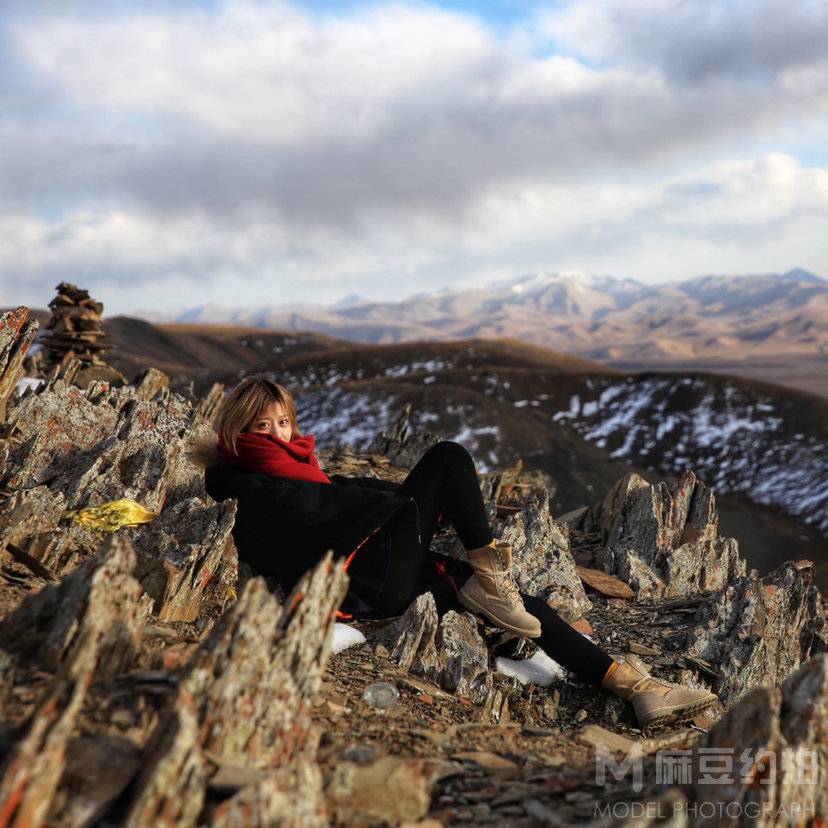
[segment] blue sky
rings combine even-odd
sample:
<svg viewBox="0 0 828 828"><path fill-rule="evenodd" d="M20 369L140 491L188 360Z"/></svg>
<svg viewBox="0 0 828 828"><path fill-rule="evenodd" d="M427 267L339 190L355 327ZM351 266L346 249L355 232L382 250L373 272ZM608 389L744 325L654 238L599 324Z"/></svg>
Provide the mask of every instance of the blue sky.
<svg viewBox="0 0 828 828"><path fill-rule="evenodd" d="M798 266L828 274L828 54L828 4L811 0L586 0L416 3L240 0L141 3L13 0L0 18L0 304L46 304L62 278L81 283L104 301L109 313L210 304L242 305L333 301L352 292L378 299L542 270L577 269L656 282L709 273L779 272Z"/></svg>
<svg viewBox="0 0 828 828"><path fill-rule="evenodd" d="M431 4L442 8L476 17L493 27L502 31L506 31L523 21L539 9L554 4L544 4L527 0L492 0L492 2L476 2L472 0L448 0L444 2ZM315 13L339 15L348 14L357 9L377 5L377 2L365 2L361 0L304 0L298 5Z"/></svg>

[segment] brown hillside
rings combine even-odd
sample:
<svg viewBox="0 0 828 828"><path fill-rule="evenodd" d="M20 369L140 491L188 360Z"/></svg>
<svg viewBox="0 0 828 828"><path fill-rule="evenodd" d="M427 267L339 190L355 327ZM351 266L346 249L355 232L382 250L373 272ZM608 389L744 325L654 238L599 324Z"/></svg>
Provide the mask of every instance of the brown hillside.
<svg viewBox="0 0 828 828"><path fill-rule="evenodd" d="M215 376L231 376L294 351L310 353L335 347L337 341L320 334L286 334L241 326L171 325L157 326L139 319L120 316L105 320L104 327L114 346L108 360L128 377L150 364L171 376L174 388L193 381L199 389L209 387Z"/></svg>
<svg viewBox="0 0 828 828"><path fill-rule="evenodd" d="M397 364L402 365L431 360L461 361L466 369L487 365L492 367L507 368L541 369L562 374L612 374L617 372L599 363L579 357L566 354L511 338L485 339L474 338L465 340L411 342L382 345L341 342L335 352L318 352L307 356L295 354L285 360L286 368L296 367L300 361L322 363L335 360L338 365L347 368L357 363L380 360L387 365Z"/></svg>
<svg viewBox="0 0 828 828"><path fill-rule="evenodd" d="M335 364L339 371L346 373L360 365L374 365L381 376L389 366L403 366L436 359L457 362L463 355L464 365L542 369L559 374L614 374L613 370L595 362L510 338L495 340L478 339L380 344L355 343L315 333L281 332L246 326L181 324L157 325L127 317L115 317L105 321L104 327L114 347L107 358L128 377L150 364L169 374L175 388L193 381L197 390L203 391L214 381L232 383L241 373L296 371L314 365L320 370Z"/></svg>

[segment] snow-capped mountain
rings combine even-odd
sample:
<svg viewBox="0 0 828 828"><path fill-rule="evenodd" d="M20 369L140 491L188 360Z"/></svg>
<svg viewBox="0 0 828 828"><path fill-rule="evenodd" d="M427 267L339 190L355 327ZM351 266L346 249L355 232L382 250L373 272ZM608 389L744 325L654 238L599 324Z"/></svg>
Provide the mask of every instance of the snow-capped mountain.
<svg viewBox="0 0 828 828"><path fill-rule="evenodd" d="M490 282L478 287L463 287L416 294L398 301L372 302L352 293L333 305L310 304L266 305L245 308L205 305L176 313L173 321L197 323L228 323L320 331L350 338L372 339L366 325L377 325L398 342L422 337L442 339L473 334L482 336L491 328L498 328L499 335L530 334L531 341L554 346L553 340L572 336L568 324L601 322L579 331L596 352L611 339L620 348L619 333L627 333L622 339L640 339L641 328L658 329L684 339L695 328L699 339L726 330L738 338L741 332L731 328L734 321L744 326L771 319L784 325L791 312L810 314L824 326L828 312L828 281L799 268L785 273L742 276L709 276L658 285L646 285L630 278L592 275L577 271L543 272ZM703 350L704 343L698 340L692 347Z"/></svg>
<svg viewBox="0 0 828 828"><path fill-rule="evenodd" d="M820 393L828 393L825 364L828 359L828 281L800 268L785 273L741 276L705 276L685 281L650 286L629 278L587 274L579 271L541 272L482 284L415 294L398 301L370 302L352 294L334 305L311 304L233 308L207 305L175 314L174 322L219 323L259 327L284 332L313 332L352 341L377 343L508 337L591 359L625 370L669 369L686 370L718 370L784 382L790 381L792 363L800 376L791 384Z"/></svg>

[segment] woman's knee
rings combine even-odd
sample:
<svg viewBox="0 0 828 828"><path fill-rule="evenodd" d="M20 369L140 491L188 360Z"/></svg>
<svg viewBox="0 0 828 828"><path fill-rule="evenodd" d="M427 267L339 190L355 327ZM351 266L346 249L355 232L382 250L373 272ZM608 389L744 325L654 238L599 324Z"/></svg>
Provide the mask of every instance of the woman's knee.
<svg viewBox="0 0 828 828"><path fill-rule="evenodd" d="M455 441L449 440L441 440L430 448L427 452L436 454L450 461L469 463L473 466L474 462L467 449L461 444Z"/></svg>

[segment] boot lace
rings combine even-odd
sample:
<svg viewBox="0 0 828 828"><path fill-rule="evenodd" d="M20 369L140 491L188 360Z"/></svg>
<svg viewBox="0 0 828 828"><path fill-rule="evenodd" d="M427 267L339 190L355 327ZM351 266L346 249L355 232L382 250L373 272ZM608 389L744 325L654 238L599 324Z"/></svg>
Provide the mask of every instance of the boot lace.
<svg viewBox="0 0 828 828"><path fill-rule="evenodd" d="M515 605L522 604L522 600L519 594L519 591L510 570L506 568L505 560L499 549L495 548L500 566L497 572L498 583L502 592L509 601Z"/></svg>
<svg viewBox="0 0 828 828"><path fill-rule="evenodd" d="M632 685L632 692L646 691L648 689L648 685L655 685L660 689L667 691L674 689L675 685L646 673L644 673L641 678Z"/></svg>

